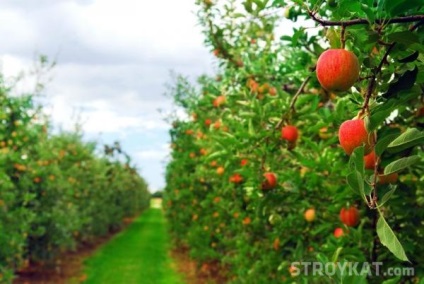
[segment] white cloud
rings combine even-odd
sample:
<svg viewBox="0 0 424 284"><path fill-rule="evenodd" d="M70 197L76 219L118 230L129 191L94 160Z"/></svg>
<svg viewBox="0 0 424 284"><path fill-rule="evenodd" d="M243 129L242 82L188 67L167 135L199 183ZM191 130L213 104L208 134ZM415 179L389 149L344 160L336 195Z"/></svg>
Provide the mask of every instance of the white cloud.
<svg viewBox="0 0 424 284"><path fill-rule="evenodd" d="M163 161L169 152L169 147L165 145L169 138L167 133L169 126L163 119L164 113L169 113L173 110L171 99L163 96L166 91L165 83L172 80L168 71L174 70L192 78L206 72L211 72L211 58L203 44L203 38L194 13L195 7L193 1L158 0L154 1L114 0L1 0L0 5L0 33L3 39L0 49L3 73L7 76L14 76L21 71L32 68L36 53L45 54L51 59L57 59L58 64L52 71L53 80L47 84L44 101L47 105L46 112L51 114L54 124L59 125L65 130L73 129L76 121L82 123L83 129L90 137L94 137L99 133L103 133L107 142L117 139L127 146L126 151L132 153L152 188L157 189L163 187ZM34 79L27 78L18 86L17 93L32 91L34 87ZM176 109L176 117L186 118L185 113L180 109ZM157 109L163 109L163 113L159 113Z"/></svg>
<svg viewBox="0 0 424 284"><path fill-rule="evenodd" d="M68 130L74 129L75 122L83 123L82 124L84 131L91 134L106 133L114 133L121 134L126 131L137 132L147 130L165 130L169 127L165 122L149 115L143 115L135 116L123 115L116 111L112 110L112 105L107 100L96 100L83 104L83 107L79 108L77 106L67 103L63 97L55 96L50 107L46 108L46 112L52 116L54 122L60 125L63 129Z"/></svg>
<svg viewBox="0 0 424 284"><path fill-rule="evenodd" d="M136 153L135 155L138 159L143 160L156 160L161 161L165 159L169 153L169 146L168 149L159 149L161 150L155 149L143 150Z"/></svg>

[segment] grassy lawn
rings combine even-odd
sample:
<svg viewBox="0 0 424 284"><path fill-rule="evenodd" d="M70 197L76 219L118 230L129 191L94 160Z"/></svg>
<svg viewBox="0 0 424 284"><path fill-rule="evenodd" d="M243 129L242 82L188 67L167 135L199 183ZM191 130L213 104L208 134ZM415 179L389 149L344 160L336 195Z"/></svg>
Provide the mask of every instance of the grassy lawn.
<svg viewBox="0 0 424 284"><path fill-rule="evenodd" d="M156 284L160 283L173 284L184 283L181 276L176 273L171 267L171 260L168 254L168 237L165 226L165 220L161 210L152 208L145 212L137 219L124 231L120 233L109 242L101 248L91 257L85 263L85 272L88 278L84 283L132 284Z"/></svg>

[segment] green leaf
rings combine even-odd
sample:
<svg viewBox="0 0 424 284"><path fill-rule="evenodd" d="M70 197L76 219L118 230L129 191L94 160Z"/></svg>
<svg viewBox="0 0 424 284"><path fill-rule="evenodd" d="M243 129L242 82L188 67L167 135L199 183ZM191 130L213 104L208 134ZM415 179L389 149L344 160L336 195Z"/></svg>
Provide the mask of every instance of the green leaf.
<svg viewBox="0 0 424 284"><path fill-rule="evenodd" d="M388 145L388 150L393 153L399 152L404 150L415 146L424 144L424 132L419 131L418 129L413 128L409 129L408 129L402 134Z"/></svg>
<svg viewBox="0 0 424 284"><path fill-rule="evenodd" d="M361 195L361 196L366 202L366 197L365 188L364 183L365 185L364 177L358 171L354 170L354 171L348 174L347 177L347 182L348 184L351 188L353 190L357 193ZM367 191L369 191L368 188Z"/></svg>
<svg viewBox="0 0 424 284"><path fill-rule="evenodd" d="M401 15L408 11L412 9L416 11L417 7L422 6L422 0L416 0L398 1L388 0L390 1L386 1L385 6L386 10L392 17L394 16Z"/></svg>
<svg viewBox="0 0 424 284"><path fill-rule="evenodd" d="M384 175L388 175L402 170L410 166L418 163L419 161L420 163L420 157L416 155L414 156L412 156L399 159L391 163L385 167L384 171Z"/></svg>
<svg viewBox="0 0 424 284"><path fill-rule="evenodd" d="M380 211L380 216L377 223L377 233L382 244L388 248L396 257L403 261L409 261L401 244L388 224L382 215Z"/></svg>
<svg viewBox="0 0 424 284"><path fill-rule="evenodd" d="M406 63L415 61L418 57L420 52L416 51L410 55L399 60L400 63Z"/></svg>
<svg viewBox="0 0 424 284"><path fill-rule="evenodd" d="M388 36L389 41L390 41L407 45L411 45L416 43L421 44L419 37L417 34L411 31L403 31L401 32L397 32L393 33Z"/></svg>
<svg viewBox="0 0 424 284"><path fill-rule="evenodd" d="M329 261L327 257L323 254L322 253L318 253L316 256L317 260L322 263L328 263Z"/></svg>
<svg viewBox="0 0 424 284"><path fill-rule="evenodd" d="M395 284L400 283L401 278L400 277L399 275L398 277L394 278L388 279L382 282L382 284Z"/></svg>
<svg viewBox="0 0 424 284"><path fill-rule="evenodd" d="M338 258L340 254L343 249L343 247L338 247L334 253L332 257L332 262L335 263L338 261Z"/></svg>
<svg viewBox="0 0 424 284"><path fill-rule="evenodd" d="M390 190L386 193L384 195L381 199L381 202L378 203L378 206L381 207L389 200L395 191L397 187L396 185L390 185Z"/></svg>
<svg viewBox="0 0 424 284"><path fill-rule="evenodd" d="M243 3L243 4L245 8L245 9L248 13L252 13L253 9L252 8L252 0L248 0Z"/></svg>
<svg viewBox="0 0 424 284"><path fill-rule="evenodd" d="M350 157L349 162L349 167L351 170L355 170L358 171L363 177L364 169L364 146L360 146L356 148L355 148Z"/></svg>
<svg viewBox="0 0 424 284"><path fill-rule="evenodd" d="M378 141L375 146L375 153L377 156L381 156L388 146L389 144L393 142L398 135L399 134L392 134L388 135Z"/></svg>
<svg viewBox="0 0 424 284"><path fill-rule="evenodd" d="M260 0L253 0L253 1L258 7L257 12L265 8L266 3Z"/></svg>
<svg viewBox="0 0 424 284"><path fill-rule="evenodd" d="M375 19L375 11L372 10L370 6L362 4L361 7L362 11L366 14L369 21L369 22L373 22Z"/></svg>
<svg viewBox="0 0 424 284"><path fill-rule="evenodd" d="M391 106L388 102L388 104L383 104L386 105L384 108L380 108L380 110L377 110L373 113L372 114L369 119L369 124L367 125L367 129L370 131L372 131L376 129L383 121L387 119L394 110L395 108L395 106Z"/></svg>
<svg viewBox="0 0 424 284"><path fill-rule="evenodd" d="M326 37L330 44L331 48L339 48L341 47L340 34L335 29L330 27L327 31L326 33Z"/></svg>
<svg viewBox="0 0 424 284"><path fill-rule="evenodd" d="M411 71L409 71L409 70L404 73L398 78L396 82L390 84L389 88L385 94L384 93L383 97L388 98L397 94L398 92L411 89L414 85L417 78L418 70L417 66Z"/></svg>
<svg viewBox="0 0 424 284"><path fill-rule="evenodd" d="M206 161L210 161L214 159L215 158L229 154L227 150L220 150L222 151L218 151L214 152L207 156Z"/></svg>

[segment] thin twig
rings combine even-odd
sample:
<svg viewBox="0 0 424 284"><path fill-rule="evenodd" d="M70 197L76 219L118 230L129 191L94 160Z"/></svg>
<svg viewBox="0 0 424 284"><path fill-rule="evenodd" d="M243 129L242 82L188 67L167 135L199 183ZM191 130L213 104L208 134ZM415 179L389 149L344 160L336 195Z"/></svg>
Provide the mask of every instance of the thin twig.
<svg viewBox="0 0 424 284"><path fill-rule="evenodd" d="M293 98L292 101L290 105L290 109L294 114L295 110L294 106L300 94L302 93L304 88L308 82L311 78L311 76L308 76L303 82Z"/></svg>
<svg viewBox="0 0 424 284"><path fill-rule="evenodd" d="M297 91L292 100L289 109L291 110L289 111L295 113L295 109L294 106L297 99L302 92L308 82L311 78L311 76L308 76L303 82L300 87ZM277 124L275 128L275 129L279 129L284 121L287 114L285 113L283 113L283 114L280 121Z"/></svg>

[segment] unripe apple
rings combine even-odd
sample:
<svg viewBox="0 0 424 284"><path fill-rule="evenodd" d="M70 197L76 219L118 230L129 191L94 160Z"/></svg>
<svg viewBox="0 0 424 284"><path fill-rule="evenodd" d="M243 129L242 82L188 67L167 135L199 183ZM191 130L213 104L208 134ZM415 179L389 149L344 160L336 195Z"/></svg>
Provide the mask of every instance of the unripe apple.
<svg viewBox="0 0 424 284"><path fill-rule="evenodd" d="M316 72L318 80L323 88L329 91L335 91L337 92L346 91L352 87L354 83L358 80L360 72L360 67L358 59L355 54L344 49L330 49L323 52L318 59L316 67Z"/></svg>
<svg viewBox="0 0 424 284"><path fill-rule="evenodd" d="M365 154L369 154L371 151L371 136L366 130L364 121L361 119L354 119L352 120L348 120L344 122L340 125L339 132L339 141L341 146L348 155L351 155L354 149L362 145L365 145Z"/></svg>
<svg viewBox="0 0 424 284"><path fill-rule="evenodd" d="M286 140L290 142L296 142L296 141L298 138L298 130L296 126L291 125L287 125L283 127L281 131L281 135L282 139Z"/></svg>
<svg viewBox="0 0 424 284"><path fill-rule="evenodd" d="M365 169L375 170L374 169L376 161L376 158L375 151L373 151L367 155L364 156L364 163Z"/></svg>
<svg viewBox="0 0 424 284"><path fill-rule="evenodd" d="M357 208L352 206L352 207L345 209L347 208L342 208L339 215L340 219L345 225L353 227L357 225L359 222L359 212Z"/></svg>
<svg viewBox="0 0 424 284"><path fill-rule="evenodd" d="M263 175L265 179L262 184L262 190L269 190L275 188L277 184L277 178L275 174L271 172L267 172L263 174Z"/></svg>
<svg viewBox="0 0 424 284"><path fill-rule="evenodd" d="M225 169L221 166L219 167L218 167L216 171L218 175L222 175L224 173Z"/></svg>
<svg viewBox="0 0 424 284"><path fill-rule="evenodd" d="M281 215L273 213L269 216L268 220L271 225L275 225L279 224L282 220L282 219Z"/></svg>
<svg viewBox="0 0 424 284"><path fill-rule="evenodd" d="M311 222L315 220L315 209L311 208L309 209L307 209L304 213L304 217L307 222Z"/></svg>
<svg viewBox="0 0 424 284"><path fill-rule="evenodd" d="M320 127L319 133L319 137L324 140L331 138L331 136L332 136L330 132L328 132L328 128L326 127L322 127L321 129Z"/></svg>
<svg viewBox="0 0 424 284"><path fill-rule="evenodd" d="M333 235L337 238L338 238L344 235L344 232L342 228L339 227L335 229Z"/></svg>

